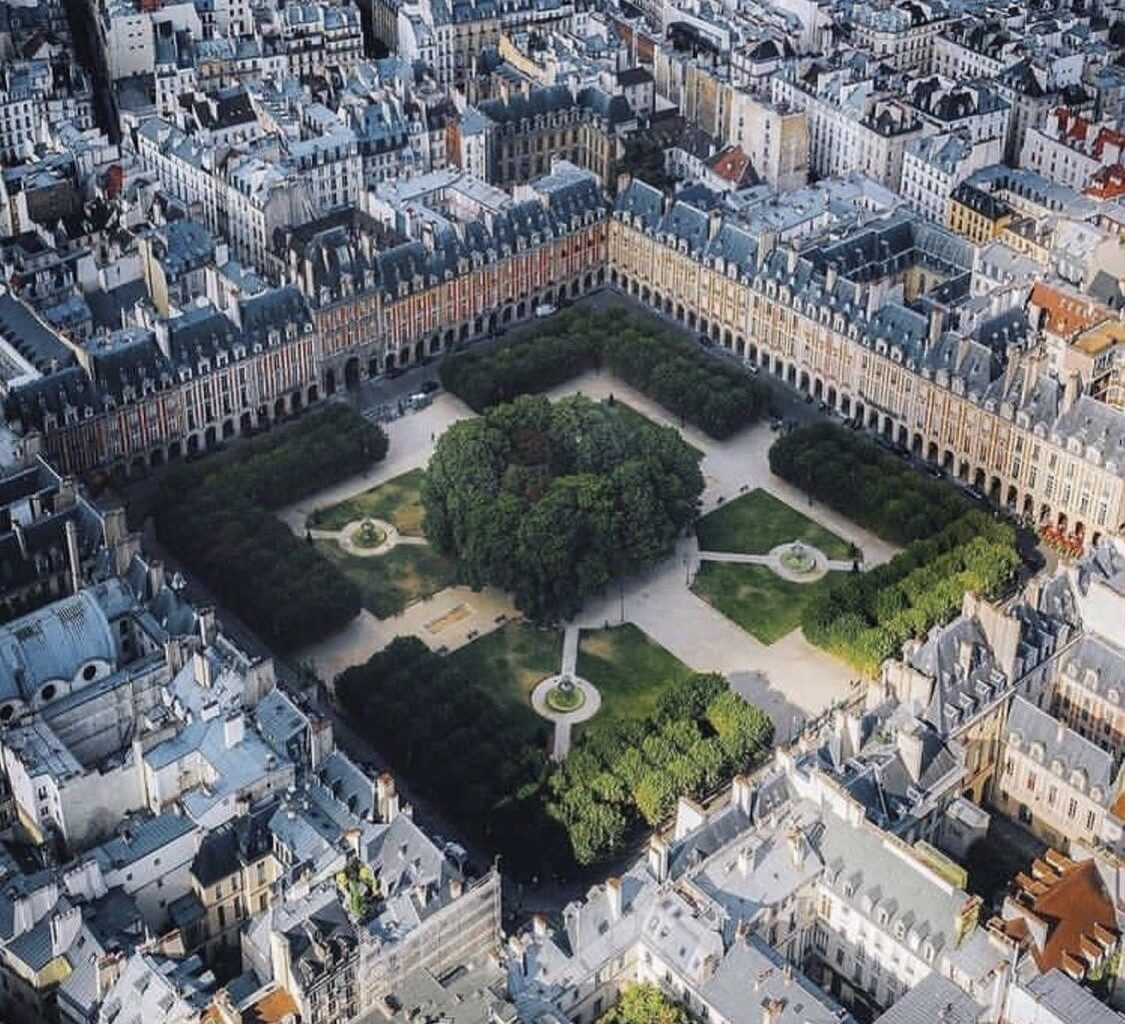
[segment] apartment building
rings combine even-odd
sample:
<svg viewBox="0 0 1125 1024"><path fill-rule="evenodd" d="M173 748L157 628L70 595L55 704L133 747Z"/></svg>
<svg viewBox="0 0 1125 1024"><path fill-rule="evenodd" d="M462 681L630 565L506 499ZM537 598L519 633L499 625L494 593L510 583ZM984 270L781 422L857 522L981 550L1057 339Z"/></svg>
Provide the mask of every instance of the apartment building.
<svg viewBox="0 0 1125 1024"><path fill-rule="evenodd" d="M998 807L1052 846L1069 850L1072 844L1094 844L1103 834L1106 816L1120 794L1121 786L1114 756L1072 730L1066 724L1018 695L1009 709L1003 751L1003 767L997 778L993 797Z"/></svg>
<svg viewBox="0 0 1125 1024"><path fill-rule="evenodd" d="M812 63L804 72L796 65L790 65L771 78L772 100L804 112L808 120L810 167L820 177L839 176L858 170L889 188L897 190L901 181L904 150L908 142L927 133L916 109L895 96L876 88L875 79L853 73L853 69Z"/></svg>
<svg viewBox="0 0 1125 1024"><path fill-rule="evenodd" d="M904 284L908 302L971 265L973 257L948 232L895 216L803 254L793 248L726 253L721 244L723 219L682 202L671 204L655 189L634 181L619 199L608 229L609 283L707 334L730 350L878 430L1034 521L1054 523L1090 542L1125 523L1125 485L1116 462L1125 425L1118 412L1080 393L1076 377L1065 382L1045 373L1035 354L1011 353L1006 371L994 377L991 358L967 339L946 334L937 310L928 318L904 306L886 304L883 282Z"/></svg>

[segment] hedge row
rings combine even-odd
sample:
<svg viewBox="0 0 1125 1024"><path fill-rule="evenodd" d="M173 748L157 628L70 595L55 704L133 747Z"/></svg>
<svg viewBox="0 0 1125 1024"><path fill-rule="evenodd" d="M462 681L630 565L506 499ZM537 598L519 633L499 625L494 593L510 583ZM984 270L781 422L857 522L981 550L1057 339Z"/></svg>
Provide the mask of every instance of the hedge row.
<svg viewBox="0 0 1125 1024"><path fill-rule="evenodd" d="M737 771L745 770L760 757L772 741L773 725L768 716L730 690L727 681L717 674L692 676L663 694L654 714L646 719L626 719L591 732L549 779L549 813L564 825L577 863L587 864L621 849L629 829L642 818L650 827L659 824L672 810L680 795L700 796L712 790Z"/></svg>
<svg viewBox="0 0 1125 1024"><path fill-rule="evenodd" d="M587 370L605 366L622 379L715 438L725 438L753 421L766 406L766 393L762 386L737 368L718 361L655 320L621 308L597 309L573 307L485 352L470 351L454 354L445 360L440 371L443 385L478 412L522 394L546 391Z"/></svg>
<svg viewBox="0 0 1125 1024"><path fill-rule="evenodd" d="M974 507L967 499L946 483L930 479L865 437L825 422L793 431L776 440L768 453L772 471L859 525L896 544L903 544L932 535Z"/></svg>
<svg viewBox="0 0 1125 1024"><path fill-rule="evenodd" d="M269 645L281 651L293 651L342 627L360 610L357 588L307 543L274 517L273 510L367 468L387 454L387 436L347 405L332 404L285 428L238 444L231 451L210 455L198 462L176 466L161 483L154 519L159 536L191 572L196 573L222 604L230 608Z"/></svg>

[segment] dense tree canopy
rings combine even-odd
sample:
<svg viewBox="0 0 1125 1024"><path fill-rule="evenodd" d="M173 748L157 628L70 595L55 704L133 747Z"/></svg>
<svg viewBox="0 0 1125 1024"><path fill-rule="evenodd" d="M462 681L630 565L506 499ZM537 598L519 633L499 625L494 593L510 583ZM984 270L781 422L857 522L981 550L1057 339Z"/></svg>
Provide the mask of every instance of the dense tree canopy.
<svg viewBox="0 0 1125 1024"><path fill-rule="evenodd" d="M959 610L966 591L992 595L1008 581L1020 561L1016 547L1014 529L979 510L970 510L930 538L915 541L889 562L866 573L845 574L816 596L806 609L801 624L808 640L838 654L862 671L873 673L885 659L894 656L908 638L924 635L933 625L950 620Z"/></svg>
<svg viewBox="0 0 1125 1024"><path fill-rule="evenodd" d="M956 615L966 590L990 594L1006 584L1019 562L1014 529L974 506L950 485L927 478L867 439L830 424L820 424L791 432L770 447L771 470L884 539L907 546L901 554L870 572L839 577L821 591L806 609L801 623L807 639L843 657L861 671L873 673L886 658L894 656L905 641Z"/></svg>
<svg viewBox="0 0 1125 1024"><path fill-rule="evenodd" d="M179 465L162 481L155 517L158 534L191 571L196 572L222 603L233 610L270 645L284 651L294 650L341 627L360 610L358 590L335 567L272 515L272 510L364 469L386 455L387 436L346 405L333 404L284 429L239 444L230 451L211 455L197 463Z"/></svg>
<svg viewBox="0 0 1125 1024"><path fill-rule="evenodd" d="M835 425L822 423L792 431L778 439L771 447L769 457L771 471L824 502L848 518L894 544L902 544L933 535L974 506L949 484L925 478L913 467L885 451L869 439Z"/></svg>
<svg viewBox="0 0 1125 1024"><path fill-rule="evenodd" d="M682 1005L671 1000L654 984L633 984L623 990L618 1002L599 1018L597 1024L690 1024L692 1017Z"/></svg>
<svg viewBox="0 0 1125 1024"><path fill-rule="evenodd" d="M549 766L545 753L549 725L527 707L522 714L478 684L455 658L437 656L415 638L398 638L364 665L349 669L336 680L336 693L398 770L464 828L483 834L515 868L534 872L588 863L619 852L641 823L658 824L671 812L679 795L702 795L719 787L735 772L752 767L768 747L774 730L768 717L733 693L720 675L694 675L667 691L650 718L628 718L589 728L561 766Z"/></svg>
<svg viewBox="0 0 1125 1024"><path fill-rule="evenodd" d="M456 662L433 653L415 637L399 637L365 664L346 670L336 681L336 694L376 745L418 790L437 803L455 821L475 833L482 833L509 855L525 847L534 856L556 826L544 819L537 793L547 772L546 744L550 726L528 707L523 715L513 714L500 698L477 685ZM565 855L565 837L554 836L554 844Z"/></svg>
<svg viewBox="0 0 1125 1024"><path fill-rule="evenodd" d="M754 420L767 403L764 388L738 368L713 358L655 319L618 307L603 309L573 307L532 328L523 328L514 338L487 352L463 352L445 359L440 372L444 386L479 412L520 395L545 391L589 369L606 366L619 377L715 438L725 438Z"/></svg>
<svg viewBox="0 0 1125 1024"><path fill-rule="evenodd" d="M679 533L695 521L703 481L695 455L674 430L623 419L611 404L600 405L578 395L552 404L543 398L524 396L509 404L493 407L482 417L453 425L438 441L424 482L425 529L432 546L457 558L459 577L473 587L492 585L512 592L517 606L535 621L573 616L587 597L603 590L610 581L633 572L669 554Z"/></svg>
<svg viewBox="0 0 1125 1024"><path fill-rule="evenodd" d="M576 860L583 865L620 850L630 827L639 816L650 826L656 826L670 813L680 795L700 796L716 789L734 773L751 767L772 741L773 725L767 715L732 692L723 676L694 675L666 691L650 719L625 719L590 732L549 779L549 812L565 826Z"/></svg>

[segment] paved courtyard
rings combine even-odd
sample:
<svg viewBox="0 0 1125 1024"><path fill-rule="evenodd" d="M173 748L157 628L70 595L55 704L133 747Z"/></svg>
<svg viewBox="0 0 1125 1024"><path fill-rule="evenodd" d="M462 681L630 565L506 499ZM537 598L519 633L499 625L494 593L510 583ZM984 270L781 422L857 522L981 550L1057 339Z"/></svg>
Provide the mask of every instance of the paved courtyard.
<svg viewBox="0 0 1125 1024"><path fill-rule="evenodd" d="M738 692L771 714L781 737L849 692L852 677L846 665L809 644L798 629L767 647L689 590L700 561L695 537L680 541L673 558L589 603L573 624L590 629L630 621L694 670L723 672ZM432 648L452 650L495 628L504 617L516 614L507 595L487 590L480 594L457 586L413 605L396 617L380 621L364 610L344 631L301 653L327 682L349 665L362 663L400 634L416 635ZM690 425L680 430L685 439L704 453L704 513L747 491L761 487L861 550L867 568L889 560L897 549L804 495L769 472L768 450L776 435L763 423L718 443ZM390 446L387 459L362 476L352 478L283 510L279 515L295 532L303 533L309 515L316 509L333 504L427 463L435 440L452 422L474 415L459 399L443 393L428 407L387 424ZM596 399L619 398L655 422L680 427L663 408L611 376L590 373L550 392L552 399L579 392Z"/></svg>

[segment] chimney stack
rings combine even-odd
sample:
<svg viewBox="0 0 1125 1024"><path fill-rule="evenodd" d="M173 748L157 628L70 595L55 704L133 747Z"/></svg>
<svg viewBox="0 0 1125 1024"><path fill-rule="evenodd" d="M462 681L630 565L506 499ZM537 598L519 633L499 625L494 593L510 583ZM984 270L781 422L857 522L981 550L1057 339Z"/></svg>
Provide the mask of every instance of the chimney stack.
<svg viewBox="0 0 1125 1024"><path fill-rule="evenodd" d="M620 920L622 913L622 889L620 879L615 876L610 876L605 883L605 890L609 914L613 921Z"/></svg>
<svg viewBox="0 0 1125 1024"><path fill-rule="evenodd" d="M214 643L217 636L217 625L215 608L210 605L199 609L198 614L200 635L204 648L210 647Z"/></svg>
<svg viewBox="0 0 1125 1024"><path fill-rule="evenodd" d="M650 840L648 854L648 863L649 871L657 882L661 883L667 880L669 867L669 850L667 842L655 833Z"/></svg>
<svg viewBox="0 0 1125 1024"><path fill-rule="evenodd" d="M71 582L71 591L75 594L79 593L82 584L80 555L78 546L77 529L74 520L68 518L65 524L65 535Z"/></svg>
<svg viewBox="0 0 1125 1024"><path fill-rule="evenodd" d="M898 749L912 782L917 783L921 777L924 745L924 727L916 721L899 730L897 736Z"/></svg>
<svg viewBox="0 0 1125 1024"><path fill-rule="evenodd" d="M163 589L165 582L165 571L163 562L158 559L151 559L148 564L148 577L150 597L153 597Z"/></svg>
<svg viewBox="0 0 1125 1024"><path fill-rule="evenodd" d="M936 346L940 341L944 323L943 311L936 306L930 310L929 324L928 345L930 347Z"/></svg>
<svg viewBox="0 0 1125 1024"><path fill-rule="evenodd" d="M751 814L753 798L753 787L748 778L741 773L734 776L732 781L731 800L735 807L744 814L748 816Z"/></svg>

